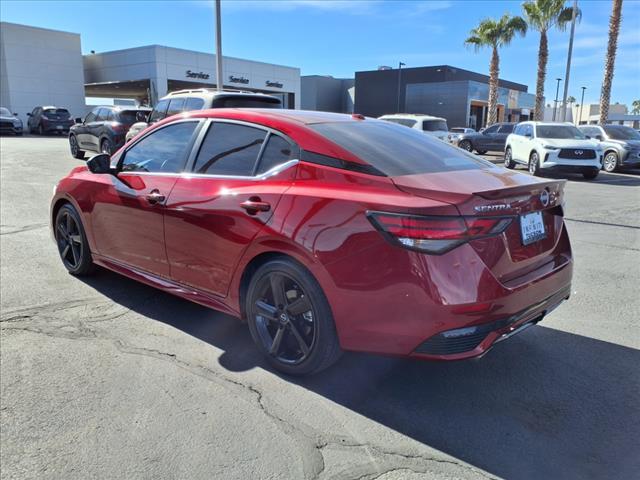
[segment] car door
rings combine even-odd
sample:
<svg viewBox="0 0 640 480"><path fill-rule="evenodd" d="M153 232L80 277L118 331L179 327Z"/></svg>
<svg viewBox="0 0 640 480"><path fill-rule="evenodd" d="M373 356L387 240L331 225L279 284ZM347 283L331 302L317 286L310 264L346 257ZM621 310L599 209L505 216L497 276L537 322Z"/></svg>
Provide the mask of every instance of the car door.
<svg viewBox="0 0 640 480"><path fill-rule="evenodd" d="M98 253L107 258L159 276L169 277L169 270L164 239L164 219L165 203L179 175L183 171L201 121L197 120L185 120L168 124L151 132L129 147L112 161L118 165L118 174L112 177L111 182L97 186L93 194L93 209L91 213L91 222Z"/></svg>
<svg viewBox="0 0 640 480"><path fill-rule="evenodd" d="M88 130L87 126L96 119L99 108L93 108L85 117L81 124L75 126L74 131L79 145L87 150L91 145L88 139Z"/></svg>
<svg viewBox="0 0 640 480"><path fill-rule="evenodd" d="M495 150L496 141L494 137L500 125L494 124L484 130L478 139L475 146L477 150Z"/></svg>
<svg viewBox="0 0 640 480"><path fill-rule="evenodd" d="M498 129L495 135L495 145L494 150L499 151L504 151L506 140L509 134L513 133L514 124L501 124Z"/></svg>
<svg viewBox="0 0 640 480"><path fill-rule="evenodd" d="M259 231L270 219L282 195L294 180L295 168L288 168L296 163L298 148L285 137L258 126L233 122L215 121L210 124L194 162L191 175L184 175L177 180L166 205L165 236L168 256L173 280L219 296L226 296L233 273L244 251ZM270 176L262 176L269 169Z"/></svg>
<svg viewBox="0 0 640 480"><path fill-rule="evenodd" d="M98 109L96 118L91 122L87 123L86 127L87 129L87 146L95 151L100 151L100 141L105 122L107 122L111 111L109 108L102 107Z"/></svg>
<svg viewBox="0 0 640 480"><path fill-rule="evenodd" d="M30 132L34 132L37 128L39 120L39 113L42 109L39 107L35 107L37 108L34 108L30 115L27 123L28 123L29 130Z"/></svg>
<svg viewBox="0 0 640 480"><path fill-rule="evenodd" d="M514 130L513 134L510 138L510 142L509 145L511 149L512 155L512 159L517 162L522 161L521 156L521 151L523 139L523 134L525 129L525 125L517 125Z"/></svg>

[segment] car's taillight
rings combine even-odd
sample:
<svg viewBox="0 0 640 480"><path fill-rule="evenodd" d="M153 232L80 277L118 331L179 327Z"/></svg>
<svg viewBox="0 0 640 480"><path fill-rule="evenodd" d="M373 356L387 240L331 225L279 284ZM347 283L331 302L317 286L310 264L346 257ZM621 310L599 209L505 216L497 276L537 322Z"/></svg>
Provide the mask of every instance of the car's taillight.
<svg viewBox="0 0 640 480"><path fill-rule="evenodd" d="M114 122L110 125L112 126L112 130L116 133L124 133L126 129L125 125L124 125L120 123Z"/></svg>
<svg viewBox="0 0 640 480"><path fill-rule="evenodd" d="M367 212L367 216L374 226L392 243L410 249L432 254L442 254L470 240L500 234L512 223L513 217L428 216L419 216L379 212Z"/></svg>

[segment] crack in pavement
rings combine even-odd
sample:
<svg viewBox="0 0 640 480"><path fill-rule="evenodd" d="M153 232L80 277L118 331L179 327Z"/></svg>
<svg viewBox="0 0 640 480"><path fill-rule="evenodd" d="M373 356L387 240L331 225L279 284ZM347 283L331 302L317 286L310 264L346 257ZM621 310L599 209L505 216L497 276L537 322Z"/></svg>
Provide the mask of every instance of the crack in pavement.
<svg viewBox="0 0 640 480"><path fill-rule="evenodd" d="M390 472L404 469L420 473L438 474L437 470L428 466L436 464L446 464L485 478L495 478L474 467L450 458L425 455L403 451L389 450L373 444L360 442L352 437L327 434L304 422L279 415L266 399L264 392L251 383L240 381L205 365L194 363L181 358L175 353L155 348L137 346L111 335L118 330L101 331L89 327L98 323L117 319L132 311L109 302L92 299L80 299L5 312L0 318L0 328L4 331L19 331L59 338L75 340L100 340L110 342L120 353L147 357L167 362L191 374L229 390L245 402L252 403L275 425L297 445L300 450L298 457L302 461L303 479L373 479ZM368 456L367 460L348 467L339 472L331 472L327 469L325 452L329 450L339 450L359 449ZM82 320L69 321L70 312L81 307L87 309ZM251 395L251 402L243 393Z"/></svg>
<svg viewBox="0 0 640 480"><path fill-rule="evenodd" d="M38 224L32 224L20 226L4 225L0 225L0 235L7 235L26 232L29 231L44 228L50 225L47 223L42 223ZM3 230L9 228L9 231Z"/></svg>

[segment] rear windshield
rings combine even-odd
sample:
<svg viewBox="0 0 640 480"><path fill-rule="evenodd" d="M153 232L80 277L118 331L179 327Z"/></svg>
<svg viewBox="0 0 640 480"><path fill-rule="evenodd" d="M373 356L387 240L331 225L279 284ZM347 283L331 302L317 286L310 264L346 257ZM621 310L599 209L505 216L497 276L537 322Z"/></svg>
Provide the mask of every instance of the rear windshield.
<svg viewBox="0 0 640 480"><path fill-rule="evenodd" d="M608 136L616 140L640 140L640 133L632 128L625 126L617 126L615 127L605 126L604 129Z"/></svg>
<svg viewBox="0 0 640 480"><path fill-rule="evenodd" d="M69 118L70 114L68 110L66 109L46 109L45 108L44 113L49 116L56 116L60 118Z"/></svg>
<svg viewBox="0 0 640 480"><path fill-rule="evenodd" d="M447 131L448 127L446 122L442 120L423 120L423 131Z"/></svg>
<svg viewBox="0 0 640 480"><path fill-rule="evenodd" d="M278 109L282 107L279 99L273 97L264 99L232 97L228 98L216 98L212 103L212 108L274 108Z"/></svg>
<svg viewBox="0 0 640 480"><path fill-rule="evenodd" d="M464 128L452 128L451 127L450 132L457 133L465 133L466 129Z"/></svg>
<svg viewBox="0 0 640 480"><path fill-rule="evenodd" d="M126 110L119 112L119 121L122 123L131 125L138 122L146 122L148 117L149 111L141 110Z"/></svg>
<svg viewBox="0 0 640 480"><path fill-rule="evenodd" d="M491 163L414 129L407 128L388 122L366 120L361 122L344 122L313 124L308 126L333 142L339 145L388 176L395 176L487 168L493 167Z"/></svg>
<svg viewBox="0 0 640 480"><path fill-rule="evenodd" d="M536 127L536 135L538 138L557 139L586 139L586 136L576 127L569 125L540 125Z"/></svg>

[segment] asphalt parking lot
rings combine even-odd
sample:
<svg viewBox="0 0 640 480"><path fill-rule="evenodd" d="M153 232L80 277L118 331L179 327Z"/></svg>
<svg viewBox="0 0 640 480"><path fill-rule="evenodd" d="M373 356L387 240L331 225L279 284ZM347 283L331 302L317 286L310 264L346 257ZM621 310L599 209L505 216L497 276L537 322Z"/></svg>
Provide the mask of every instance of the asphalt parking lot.
<svg viewBox="0 0 640 480"><path fill-rule="evenodd" d="M1 137L1 205L0 467L2 479L172 478L183 479L397 479L442 478L578 479L593 478L624 479L636 477L640 468L640 173L601 174L595 182L572 176L566 185L567 219L576 262L572 298L538 325L499 345L481 360L453 363L430 363L347 353L335 367L309 379L292 379L271 371L253 348L246 324L105 271L84 280L66 274L48 230L49 200L54 183L80 162L70 157L66 138Z"/></svg>

